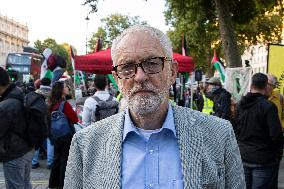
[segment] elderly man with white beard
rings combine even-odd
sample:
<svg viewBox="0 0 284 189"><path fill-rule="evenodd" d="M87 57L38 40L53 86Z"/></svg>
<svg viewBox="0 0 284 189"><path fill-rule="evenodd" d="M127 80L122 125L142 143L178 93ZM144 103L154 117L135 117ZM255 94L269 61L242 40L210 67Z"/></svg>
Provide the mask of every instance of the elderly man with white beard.
<svg viewBox="0 0 284 189"><path fill-rule="evenodd" d="M128 107L122 112L95 123L91 126L82 130L75 134L71 145L66 173L64 188L69 189L87 188L104 189L140 189L151 188L155 189L210 188L245 188L245 183L243 169L239 151L231 125L228 121L212 116L206 115L190 109L172 105L169 101L169 89L175 81L178 69L177 65L173 60L172 46L167 36L157 29L147 26L133 26L126 30L113 41L111 52L114 68L113 75L123 96L128 102Z"/></svg>

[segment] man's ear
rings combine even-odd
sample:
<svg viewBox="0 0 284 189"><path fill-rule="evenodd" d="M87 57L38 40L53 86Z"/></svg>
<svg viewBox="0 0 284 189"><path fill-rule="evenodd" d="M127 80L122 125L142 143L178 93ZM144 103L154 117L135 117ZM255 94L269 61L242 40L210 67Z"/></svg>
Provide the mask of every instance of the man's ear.
<svg viewBox="0 0 284 189"><path fill-rule="evenodd" d="M118 81L118 79L117 75L115 71L112 71L112 73L113 77L117 84Z"/></svg>

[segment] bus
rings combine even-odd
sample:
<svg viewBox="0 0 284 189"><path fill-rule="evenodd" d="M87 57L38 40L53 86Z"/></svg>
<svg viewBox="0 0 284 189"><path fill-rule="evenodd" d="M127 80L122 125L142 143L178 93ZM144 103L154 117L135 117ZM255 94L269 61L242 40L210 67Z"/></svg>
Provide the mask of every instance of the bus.
<svg viewBox="0 0 284 189"><path fill-rule="evenodd" d="M27 82L31 79L35 80L40 78L41 66L44 60L43 56L39 54L32 53L26 52L22 52L20 53L10 53L7 55L6 62L6 69L9 71L16 71L18 75L17 74L17 79L18 81Z"/></svg>

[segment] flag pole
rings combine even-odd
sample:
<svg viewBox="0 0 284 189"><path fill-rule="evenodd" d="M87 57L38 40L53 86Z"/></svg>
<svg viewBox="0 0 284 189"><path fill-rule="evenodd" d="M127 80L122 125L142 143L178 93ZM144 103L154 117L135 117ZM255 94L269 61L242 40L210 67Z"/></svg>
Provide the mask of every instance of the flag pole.
<svg viewBox="0 0 284 189"><path fill-rule="evenodd" d="M70 58L73 70L73 80L74 84L73 82L74 90L76 90L76 72L74 62L74 55L73 50L71 45L70 47Z"/></svg>

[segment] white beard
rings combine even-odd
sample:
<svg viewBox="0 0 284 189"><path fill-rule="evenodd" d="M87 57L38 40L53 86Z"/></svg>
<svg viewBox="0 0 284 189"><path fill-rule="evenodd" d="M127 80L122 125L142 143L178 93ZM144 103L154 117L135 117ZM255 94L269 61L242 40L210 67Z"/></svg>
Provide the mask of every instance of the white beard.
<svg viewBox="0 0 284 189"><path fill-rule="evenodd" d="M144 116L152 113L156 111L165 100L168 93L168 89L157 90L151 83L145 83L134 86L127 95L128 101L128 106L130 110L136 113L141 116ZM143 94L138 94L140 93L135 94L135 92L142 91L146 91L144 90L149 91L151 92Z"/></svg>

